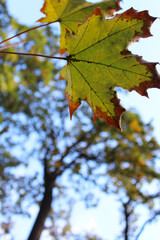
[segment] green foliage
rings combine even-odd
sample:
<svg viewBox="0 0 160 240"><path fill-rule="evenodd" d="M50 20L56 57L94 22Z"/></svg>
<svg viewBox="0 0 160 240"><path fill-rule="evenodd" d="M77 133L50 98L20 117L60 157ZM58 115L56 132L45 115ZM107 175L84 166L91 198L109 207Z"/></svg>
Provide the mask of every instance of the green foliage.
<svg viewBox="0 0 160 240"><path fill-rule="evenodd" d="M57 72L58 70L53 67L53 63L45 59L41 59L35 56L32 60L30 57L23 58L22 56L6 54L6 55L2 54L0 61L0 89L2 94L7 94L11 95L7 97L9 102L15 102L17 97L17 93L19 86L23 85L24 86L28 85L33 87L34 83L38 83L42 82L49 83L52 78L52 74ZM56 47L57 40L54 36L52 31L49 25L46 29L40 30L35 29L34 31L27 33L23 36L19 36L17 41L21 42L24 41L23 48L28 52L33 54L38 52L45 53L49 50L50 53L54 55L57 50L57 45ZM27 28L26 26L18 24L18 22L9 16L5 7L5 2L1 6L1 7L4 12L5 17L2 18L0 23L1 27L1 34L0 39L4 41L3 33L5 33L5 38L7 38L7 34L16 34L21 31L25 31ZM15 51L22 50L22 47L16 46L11 49ZM50 49L51 42L55 45L54 49ZM5 42L6 47L8 44L8 42Z"/></svg>

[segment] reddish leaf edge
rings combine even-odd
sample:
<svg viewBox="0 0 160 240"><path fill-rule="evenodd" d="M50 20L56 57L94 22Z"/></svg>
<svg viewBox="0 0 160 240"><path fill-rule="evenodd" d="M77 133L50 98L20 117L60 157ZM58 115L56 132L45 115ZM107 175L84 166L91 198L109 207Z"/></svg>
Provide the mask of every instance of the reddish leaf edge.
<svg viewBox="0 0 160 240"><path fill-rule="evenodd" d="M108 126L111 126L119 129L122 130L121 125L121 118L124 111L125 113L126 109L121 106L120 101L117 97L117 94L115 90L114 92L114 96L111 100L112 104L113 102L115 107L114 106L115 117L111 117L107 115L107 113L102 111L100 108L96 107L96 112L93 108L90 104L89 104L87 98L83 100L82 101L88 102L87 103L91 108L93 113L93 121L95 122L97 118L101 118L104 119L104 120ZM81 102L80 98L79 101L75 102L72 101L72 98L70 98L70 95L66 92L65 96L68 100L69 109L70 113L70 118L71 120L74 113L78 108L81 104Z"/></svg>
<svg viewBox="0 0 160 240"><path fill-rule="evenodd" d="M44 2L42 8L41 7L40 12L44 14L45 16L46 14L45 13L46 5L46 1L44 0ZM43 17L39 19L38 18L37 22L40 22L45 18Z"/></svg>
<svg viewBox="0 0 160 240"><path fill-rule="evenodd" d="M160 89L160 76L156 68L156 65L160 63L156 62L148 62L144 60L143 60L142 56L135 55L130 52L130 51L126 49L120 53L127 56L130 55L135 56L137 61L142 65L145 65L148 70L148 71L152 73L152 77L150 81L147 81L147 80L139 84L139 86L134 87L130 89L128 89L128 91L132 91L134 90L141 95L144 96L148 97L148 95L147 90L151 88L156 88ZM143 20L144 23L142 29L142 33L135 32L135 35L133 39L130 44L134 42L136 42L141 38L147 38L152 36L151 32L150 34L150 29L153 23L157 18L150 16L146 10L144 11L139 12L132 8L130 8L130 9L121 14L117 14L118 15L123 17L121 18L129 19L133 18L131 19Z"/></svg>
<svg viewBox="0 0 160 240"><path fill-rule="evenodd" d="M136 86L130 89L127 90L130 91L130 92L134 90L142 96L148 97L148 95L147 90L152 88L156 88L160 89L160 75L157 70L156 67L159 63L157 62L148 62L144 60L143 60L142 56L134 55L130 52L130 51L126 50L120 53L123 55L127 55L126 56L130 55L135 56L137 61L140 62L141 65L145 65L148 70L148 71L152 73L152 77L150 81L145 81L140 83L139 86Z"/></svg>
<svg viewBox="0 0 160 240"><path fill-rule="evenodd" d="M137 32L135 32L135 36L134 37L132 42L131 40L131 43L139 40L139 38L146 38L152 36L152 34L150 32L150 28L153 23L157 18L153 17L149 15L147 10L141 11L139 12L133 8L131 8L129 9L124 12L120 14L116 14L116 16L118 16L122 18L123 20L123 18L128 19L132 19L143 20L144 22L144 26L142 28L142 32L144 33L140 34Z"/></svg>
<svg viewBox="0 0 160 240"><path fill-rule="evenodd" d="M109 8L107 9L110 14L111 18L114 14L114 13L122 9L120 6L120 2L123 0L117 0L115 4L115 8Z"/></svg>
<svg viewBox="0 0 160 240"><path fill-rule="evenodd" d="M109 12L112 17L113 15L113 13L120 10L121 9L120 4L120 2L123 0L117 0L115 3L115 7L113 8L109 8L107 9ZM45 12L46 6L47 8L46 0L44 0L44 2L42 8L40 9L40 13L41 12L45 15L47 16ZM45 17L43 17L39 19L38 18L37 22L41 22ZM60 20L62 19L57 19L58 22L62 21ZM57 0L59 2L62 0Z"/></svg>
<svg viewBox="0 0 160 240"><path fill-rule="evenodd" d="M122 130L121 125L121 119L123 112L127 111L126 110L125 107L124 109L120 103L120 99L118 99L116 91L114 91L114 96L111 100L111 101L114 105L114 107L115 117L109 117L106 112L102 112L102 110L100 108L96 107L96 111L93 111L93 119L95 123L96 119L100 117L100 118L104 119L105 123L106 122L108 126L111 126L119 129ZM87 100L86 102L88 103ZM91 107L92 109L92 106Z"/></svg>

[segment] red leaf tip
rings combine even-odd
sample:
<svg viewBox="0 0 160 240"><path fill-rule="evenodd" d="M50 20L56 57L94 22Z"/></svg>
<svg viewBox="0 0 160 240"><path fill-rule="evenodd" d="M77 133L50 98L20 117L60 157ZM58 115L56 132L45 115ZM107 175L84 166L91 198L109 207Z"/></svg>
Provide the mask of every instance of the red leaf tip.
<svg viewBox="0 0 160 240"><path fill-rule="evenodd" d="M70 97L68 93L66 93L65 96L66 98L67 96L68 102L70 113L70 119L72 119L73 114L81 104L81 102L73 102L71 98L70 100Z"/></svg>
<svg viewBox="0 0 160 240"><path fill-rule="evenodd" d="M63 78L60 74L59 76L59 80L63 80Z"/></svg>
<svg viewBox="0 0 160 240"><path fill-rule="evenodd" d="M66 33L70 33L70 31L66 28L65 27Z"/></svg>
<svg viewBox="0 0 160 240"><path fill-rule="evenodd" d="M92 15L95 14L96 15L100 15L101 17L102 14L100 8L95 8L97 9L93 10Z"/></svg>
<svg viewBox="0 0 160 240"><path fill-rule="evenodd" d="M101 9L99 8L95 8L97 9L94 9L90 15L86 17L86 19L87 21L89 17L90 18L94 13L96 16L100 15L98 16L102 16Z"/></svg>
<svg viewBox="0 0 160 240"><path fill-rule="evenodd" d="M40 10L42 13L46 15L45 10L47 5L45 0L44 3L41 9ZM41 22L43 19L43 17L38 20L35 22Z"/></svg>
<svg viewBox="0 0 160 240"><path fill-rule="evenodd" d="M64 49L59 48L60 55L62 55L68 50Z"/></svg>

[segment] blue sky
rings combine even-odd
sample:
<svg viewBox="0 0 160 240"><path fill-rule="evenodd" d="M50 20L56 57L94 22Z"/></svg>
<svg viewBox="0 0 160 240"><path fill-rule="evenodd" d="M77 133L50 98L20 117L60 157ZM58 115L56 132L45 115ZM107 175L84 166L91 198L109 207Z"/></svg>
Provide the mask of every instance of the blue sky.
<svg viewBox="0 0 160 240"><path fill-rule="evenodd" d="M141 115L144 121L148 121L152 120L155 128L155 134L160 143L160 90L153 89L148 91L150 100L141 96L134 92L127 94L128 95L119 94L120 99L122 104L126 109L135 108ZM74 214L74 218L79 230L83 229L82 226L86 225L88 229L96 228L98 232L103 232L103 236L109 236L105 238L106 239L113 240L114 232L108 235L105 225L101 224L103 220L102 211L104 215L106 215L113 210L109 207L108 209L107 205L110 206L109 202L105 204L106 200L102 196L102 200L100 204L99 211L93 210L86 212L83 206L77 206L77 209ZM43 4L43 0L7 0L8 4L9 10L21 23L27 24L31 26L37 25L36 20L43 16L40 12L40 8L41 8ZM147 39L143 39L138 43L134 43L130 48L135 54L142 55L145 60L153 62L160 62L160 20L156 20L151 29L153 37ZM160 0L124 0L122 6L126 9L132 7L138 10L149 10L150 15L156 17L160 17ZM154 238L154 240L159 240L160 233L160 229L158 224L152 224L152 226L148 227L146 231L144 231L140 240L149 240ZM84 212L83 217L79 219L77 219L76 215L79 211L79 209ZM112 225L116 222L118 216L114 212L113 219L110 224L112 229ZM117 208L116 202L114 206L113 204L113 209ZM96 221L93 220L93 215L96 216ZM112 198L107 200L113 202ZM109 218L104 221L107 221L109 224ZM106 205L106 208L104 210L104 204ZM160 73L160 67L158 66L159 71Z"/></svg>
<svg viewBox="0 0 160 240"><path fill-rule="evenodd" d="M34 25L35 23L42 15L40 12L40 9L43 5L44 0L24 0L26 1L18 0L7 0L9 11L22 23L30 25Z"/></svg>

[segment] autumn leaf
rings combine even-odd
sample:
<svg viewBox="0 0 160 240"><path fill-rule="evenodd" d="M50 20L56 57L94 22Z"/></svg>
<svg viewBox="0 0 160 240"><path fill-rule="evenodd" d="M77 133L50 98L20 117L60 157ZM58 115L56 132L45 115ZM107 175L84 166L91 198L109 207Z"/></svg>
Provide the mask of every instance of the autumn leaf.
<svg viewBox="0 0 160 240"><path fill-rule="evenodd" d="M66 30L65 31L66 27L70 32L75 34L77 30L77 25L82 23L85 22L87 16L89 16L92 12L92 11L98 7L100 7L103 12L106 16L110 16L114 13L113 12L120 9L119 4L120 0L105 0L101 2L92 4L83 0L45 0L44 4L41 10L41 12L45 14L47 16L38 20L38 21L44 23L48 22L53 22L57 21L60 23L61 27L61 34L60 43L61 53L63 53L66 48L65 41L65 36Z"/></svg>
<svg viewBox="0 0 160 240"><path fill-rule="evenodd" d="M120 104L118 99L114 90L115 87L120 87L129 91L135 90L140 94L147 97L147 89L155 87L160 88L160 78L155 67L156 63L150 63L143 61L141 57L134 55L126 49L131 42L138 40L141 37L145 38L151 36L149 29L155 18L150 17L147 11L137 12L132 8L121 14L117 14L114 18L104 20L100 10L96 8L91 17L89 17L85 23L78 27L78 32L76 36L74 36L69 33L66 34L66 42L68 46L68 62L61 72L61 76L68 81L66 89L66 94L69 104L71 117L74 112L79 106L82 100L86 101L89 104L93 111L94 120L98 117L103 118L109 126L120 128L120 119L124 109Z"/></svg>

